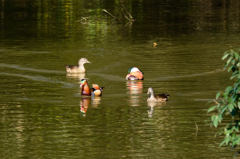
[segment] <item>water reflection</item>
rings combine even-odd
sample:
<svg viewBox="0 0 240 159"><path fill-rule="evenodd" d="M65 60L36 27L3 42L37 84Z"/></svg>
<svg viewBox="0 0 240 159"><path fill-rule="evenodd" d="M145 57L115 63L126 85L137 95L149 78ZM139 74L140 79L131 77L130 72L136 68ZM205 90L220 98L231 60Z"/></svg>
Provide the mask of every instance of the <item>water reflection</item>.
<svg viewBox="0 0 240 159"><path fill-rule="evenodd" d="M86 113L90 104L90 102L91 98L87 97L83 98L81 98L80 103L80 111L82 114L84 118L86 115Z"/></svg>
<svg viewBox="0 0 240 159"><path fill-rule="evenodd" d="M92 106L93 108L97 108L100 103L101 105L101 100L102 100L100 96L97 97L97 96L93 97L92 98Z"/></svg>
<svg viewBox="0 0 240 159"><path fill-rule="evenodd" d="M148 117L153 117L154 109L155 106L165 106L166 104L166 102L147 102L148 104L149 109L148 112Z"/></svg>
<svg viewBox="0 0 240 159"><path fill-rule="evenodd" d="M131 95L129 100L128 100L130 105L133 106L139 106L140 96L138 96L138 94L142 94L142 91L143 85L142 81L134 80L132 81L127 81L126 85L127 85L128 92L127 93Z"/></svg>
<svg viewBox="0 0 240 159"><path fill-rule="evenodd" d="M88 110L90 103L92 103L92 107L95 108L97 108L101 103L101 99L102 101L101 97L82 97L80 101L80 111L83 117L86 117L86 114Z"/></svg>
<svg viewBox="0 0 240 159"><path fill-rule="evenodd" d="M76 78L77 79L78 77L79 81L79 82L83 79L85 78L85 73L68 73L67 72L66 77L71 78Z"/></svg>

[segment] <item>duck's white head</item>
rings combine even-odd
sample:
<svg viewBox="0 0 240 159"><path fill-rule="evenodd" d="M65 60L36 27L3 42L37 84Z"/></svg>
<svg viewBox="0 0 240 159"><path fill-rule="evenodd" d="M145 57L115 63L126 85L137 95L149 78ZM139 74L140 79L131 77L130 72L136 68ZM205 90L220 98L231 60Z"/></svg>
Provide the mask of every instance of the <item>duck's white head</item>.
<svg viewBox="0 0 240 159"><path fill-rule="evenodd" d="M137 71L142 72L141 70L136 67L131 67L128 72L131 73L133 73Z"/></svg>
<svg viewBox="0 0 240 159"><path fill-rule="evenodd" d="M149 95L154 94L153 88L151 87L149 87L148 90L147 94L151 94Z"/></svg>
<svg viewBox="0 0 240 159"><path fill-rule="evenodd" d="M90 62L85 58L81 58L78 63L80 65L82 65L86 63L92 63Z"/></svg>

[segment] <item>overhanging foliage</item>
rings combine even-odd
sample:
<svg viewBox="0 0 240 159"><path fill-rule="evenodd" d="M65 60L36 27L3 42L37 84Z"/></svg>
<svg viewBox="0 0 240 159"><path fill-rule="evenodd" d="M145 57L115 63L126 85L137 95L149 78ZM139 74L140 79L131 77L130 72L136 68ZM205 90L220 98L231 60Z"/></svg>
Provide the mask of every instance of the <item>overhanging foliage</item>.
<svg viewBox="0 0 240 159"><path fill-rule="evenodd" d="M224 140L221 142L220 147L224 144L231 146L233 150L236 146L240 144L240 136L239 132L240 118L240 69L239 71L240 65L240 61L239 50L230 50L225 52L222 58L222 60L226 60L225 67L223 68L228 69L228 72L232 72L230 79L235 79L235 83L231 86L226 87L225 91L221 92L221 91L216 94L216 100L218 100L214 102L217 104L213 106L208 109L208 113L213 111L217 111L211 117L211 125L214 125L216 128L221 123L224 118L229 120L229 121L224 127L220 128L219 132L216 134L219 135L224 134L225 136ZM237 152L236 151L235 156L239 153ZM227 118L228 115L231 118Z"/></svg>

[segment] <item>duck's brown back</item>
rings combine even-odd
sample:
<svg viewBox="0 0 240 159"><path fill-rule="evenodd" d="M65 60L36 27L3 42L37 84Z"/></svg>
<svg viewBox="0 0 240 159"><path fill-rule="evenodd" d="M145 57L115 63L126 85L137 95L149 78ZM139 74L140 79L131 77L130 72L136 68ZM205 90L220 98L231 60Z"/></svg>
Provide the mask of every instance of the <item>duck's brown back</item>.
<svg viewBox="0 0 240 159"><path fill-rule="evenodd" d="M168 97L171 95L167 94L156 94L155 97L157 99L165 100L168 101Z"/></svg>

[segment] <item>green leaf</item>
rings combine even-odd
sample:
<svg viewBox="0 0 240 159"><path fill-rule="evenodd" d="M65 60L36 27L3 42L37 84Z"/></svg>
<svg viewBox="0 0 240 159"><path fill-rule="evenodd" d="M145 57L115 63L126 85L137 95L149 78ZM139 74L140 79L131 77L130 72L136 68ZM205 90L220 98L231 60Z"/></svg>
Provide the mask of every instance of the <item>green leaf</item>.
<svg viewBox="0 0 240 159"><path fill-rule="evenodd" d="M226 107L223 107L220 113L220 114L224 114L224 113L228 107L229 106L224 106Z"/></svg>
<svg viewBox="0 0 240 159"><path fill-rule="evenodd" d="M221 114L220 116L219 114L218 118L218 122L221 123L222 119L223 119Z"/></svg>
<svg viewBox="0 0 240 159"><path fill-rule="evenodd" d="M239 57L238 53L234 52L234 55L237 60Z"/></svg>
<svg viewBox="0 0 240 159"><path fill-rule="evenodd" d="M230 137L226 138L225 141L226 144L227 146L230 141Z"/></svg>
<svg viewBox="0 0 240 159"><path fill-rule="evenodd" d="M216 99L218 99L221 94L221 92L218 92L216 95Z"/></svg>
<svg viewBox="0 0 240 159"><path fill-rule="evenodd" d="M226 66L228 66L232 60L233 58L234 57L230 57L227 61Z"/></svg>
<svg viewBox="0 0 240 159"><path fill-rule="evenodd" d="M240 110L240 101L238 101L238 107Z"/></svg>
<svg viewBox="0 0 240 159"><path fill-rule="evenodd" d="M213 119L213 124L216 128L218 124L218 115L215 115Z"/></svg>
<svg viewBox="0 0 240 159"><path fill-rule="evenodd" d="M224 55L229 54L231 52L228 50L224 52Z"/></svg>
<svg viewBox="0 0 240 159"><path fill-rule="evenodd" d="M225 143L225 139L224 142L223 140L219 146L220 147Z"/></svg>
<svg viewBox="0 0 240 159"><path fill-rule="evenodd" d="M226 52L224 52L228 54L225 54L222 58L222 60L224 60L230 55Z"/></svg>
<svg viewBox="0 0 240 159"><path fill-rule="evenodd" d="M231 102L229 105L228 103L228 108L231 113L234 108L234 106Z"/></svg>
<svg viewBox="0 0 240 159"><path fill-rule="evenodd" d="M234 66L233 64L232 66L231 66L228 68L228 72L230 72Z"/></svg>
<svg viewBox="0 0 240 159"><path fill-rule="evenodd" d="M231 80L236 77L240 75L233 75L230 77L230 81Z"/></svg>
<svg viewBox="0 0 240 159"><path fill-rule="evenodd" d="M232 86L228 86L225 90L225 92L229 94L229 92L234 88Z"/></svg>
<svg viewBox="0 0 240 159"><path fill-rule="evenodd" d="M210 107L207 112L208 113L214 110L219 106L217 105Z"/></svg>

